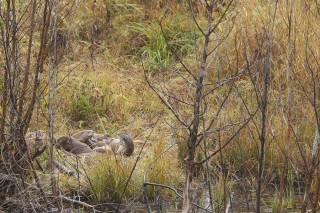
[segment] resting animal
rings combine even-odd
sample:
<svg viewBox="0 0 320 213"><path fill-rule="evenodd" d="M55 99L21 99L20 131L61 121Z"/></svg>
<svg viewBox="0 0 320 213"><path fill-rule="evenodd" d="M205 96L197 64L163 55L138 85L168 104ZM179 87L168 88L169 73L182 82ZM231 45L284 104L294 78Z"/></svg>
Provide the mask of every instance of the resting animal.
<svg viewBox="0 0 320 213"><path fill-rule="evenodd" d="M130 156L133 152L134 150L134 146L132 138L128 135L123 133L118 135L119 137L120 138L115 138L107 137L100 141L97 141L96 148L92 149L95 151L100 152L112 152L115 154L122 154L126 156Z"/></svg>
<svg viewBox="0 0 320 213"><path fill-rule="evenodd" d="M89 153L93 151L87 144L81 142L77 139L71 136L62 136L57 140L56 145L58 148L62 148L67 151L76 155L84 153Z"/></svg>
<svg viewBox="0 0 320 213"><path fill-rule="evenodd" d="M77 132L71 135L71 136L75 138L81 142L86 144L91 147L92 145L92 143L90 139L92 138L95 133L93 132L95 131L89 130L84 130Z"/></svg>
<svg viewBox="0 0 320 213"><path fill-rule="evenodd" d="M113 139L110 135L106 134L100 134L94 133L94 135L89 139L91 146L91 148L95 148L105 146L105 145L110 143Z"/></svg>
<svg viewBox="0 0 320 213"><path fill-rule="evenodd" d="M129 135L122 133L120 134L119 135L120 139L122 142L124 148L123 152L126 156L130 156L133 152L134 150L134 148L133 140Z"/></svg>

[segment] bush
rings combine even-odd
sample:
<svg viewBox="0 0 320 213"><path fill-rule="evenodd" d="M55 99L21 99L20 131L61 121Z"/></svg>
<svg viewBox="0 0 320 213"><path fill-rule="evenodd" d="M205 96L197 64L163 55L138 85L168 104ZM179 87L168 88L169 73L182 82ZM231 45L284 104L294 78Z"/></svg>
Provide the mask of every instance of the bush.
<svg viewBox="0 0 320 213"><path fill-rule="evenodd" d="M170 153L162 153L165 149L165 142L161 142L153 147L153 154L148 162L146 169L146 181L149 182L168 185L175 188L179 185L181 173L181 169L178 166L177 160L173 156L167 155ZM154 199L156 195L156 187L152 186L148 186L147 191L149 198ZM174 199L175 195L172 191L165 190L167 191L163 191L162 195L167 196ZM160 189L162 188L157 188Z"/></svg>
<svg viewBox="0 0 320 213"><path fill-rule="evenodd" d="M131 25L130 27L133 32L138 33L142 44L140 45L142 46L139 51L140 54L151 69L156 69L165 68L169 66L175 59L175 53L182 57L191 53L196 43L197 38L199 38L199 35L196 31L189 28L188 30L183 28L183 25L171 22L163 23L162 30L158 23L151 22L147 23L136 23Z"/></svg>
<svg viewBox="0 0 320 213"><path fill-rule="evenodd" d="M101 155L96 157L94 161L96 166L89 168L89 173L90 179L87 184L89 189L91 193L94 197L93 199L99 202L108 201L120 202L124 199L133 198L140 195L140 192L136 186L138 185L139 179L138 177L132 177L127 188L126 189L124 197L121 197L130 174L133 167L133 162L128 159L117 159L116 156L110 155ZM143 185L140 182L139 185Z"/></svg>
<svg viewBox="0 0 320 213"><path fill-rule="evenodd" d="M104 110L103 104L104 105L103 95L102 98L98 98L96 93L94 92L95 88L93 84L90 80L86 79L85 79L78 89L74 90L71 102L72 106L73 106L71 110L72 119L77 122L80 121L90 121L97 114L103 114Z"/></svg>

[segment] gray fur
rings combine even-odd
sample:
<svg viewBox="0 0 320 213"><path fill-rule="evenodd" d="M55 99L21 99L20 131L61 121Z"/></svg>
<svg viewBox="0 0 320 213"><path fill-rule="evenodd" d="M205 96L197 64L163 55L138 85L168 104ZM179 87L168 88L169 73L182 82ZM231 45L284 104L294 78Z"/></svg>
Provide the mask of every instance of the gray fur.
<svg viewBox="0 0 320 213"><path fill-rule="evenodd" d="M67 151L76 155L84 153L89 153L93 151L87 144L83 143L77 139L71 136L63 136L58 139L56 144L58 148L62 148Z"/></svg>
<svg viewBox="0 0 320 213"><path fill-rule="evenodd" d="M119 133L120 140L124 142L125 152L124 150L124 155L128 156L132 155L133 151L134 151L134 147L133 140L128 134L121 133L120 135Z"/></svg>
<svg viewBox="0 0 320 213"><path fill-rule="evenodd" d="M94 131L90 130L83 130L78 132L77 132L71 135L71 136L75 138L81 142L86 144L91 147L92 147L91 137L92 138L94 134Z"/></svg>
<svg viewBox="0 0 320 213"><path fill-rule="evenodd" d="M131 156L134 150L134 146L132 138L128 135L123 133L118 135L120 137L118 138L113 138L109 136L105 138L102 140L98 141L95 145L94 151L108 153L109 152L116 154L122 154L126 156Z"/></svg>

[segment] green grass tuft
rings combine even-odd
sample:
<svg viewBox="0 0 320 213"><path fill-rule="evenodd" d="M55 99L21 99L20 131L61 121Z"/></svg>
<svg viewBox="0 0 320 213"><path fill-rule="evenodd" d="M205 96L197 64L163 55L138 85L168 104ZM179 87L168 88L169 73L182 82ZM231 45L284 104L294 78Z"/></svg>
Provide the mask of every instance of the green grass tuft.
<svg viewBox="0 0 320 213"><path fill-rule="evenodd" d="M174 61L176 57L174 53L182 57L191 53L195 46L197 38L199 38L199 34L192 29L187 30L182 27L184 26L178 23L180 22L167 22L162 25L162 29L158 23L152 22L146 23L136 23L132 24L130 28L133 32L138 33L141 41L141 47L139 52L144 59L146 63L150 69L157 69L166 68Z"/></svg>

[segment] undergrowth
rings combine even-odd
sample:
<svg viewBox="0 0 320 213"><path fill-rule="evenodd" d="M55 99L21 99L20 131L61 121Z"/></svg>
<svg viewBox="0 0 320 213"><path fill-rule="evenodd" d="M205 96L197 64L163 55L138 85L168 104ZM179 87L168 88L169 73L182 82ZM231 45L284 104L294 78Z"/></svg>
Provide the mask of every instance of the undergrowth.
<svg viewBox="0 0 320 213"><path fill-rule="evenodd" d="M145 140L159 116L159 123L176 130L177 125L173 121L173 117L147 85L144 78L144 68L150 69L155 72L163 72L167 79L167 89L173 89L172 94L179 95L189 102L195 91L177 79L178 74L173 74L175 70L183 70L182 66L174 52L195 72L200 60L195 56L201 48L200 32L193 23L191 15L186 13L186 1L160 1L159 6L152 1L133 1L99 1L93 8L93 1L88 1L78 5L77 11L60 27L75 30L70 41L74 49L73 56L61 62L61 79L67 76L59 87L57 94L57 124L55 128L57 135L72 130L87 128L97 130L103 133L124 131L132 133L140 140ZM298 0L292 9L296 15L294 32L296 36L291 38L291 43L295 45L294 52L287 56L287 42L288 26L283 14L287 11L285 3L281 2L278 6L280 12L276 14L273 37L270 92L268 99L267 141L265 159L265 187L279 178L285 154L289 162L287 170L288 185L286 187L287 206L292 206L293 186L308 172L305 164L311 165L311 149L314 136L316 120L313 109L308 100L312 93L312 78L306 67L304 59L309 58L312 68L317 67L318 49L311 54L305 49L307 30L313 28L316 32L308 34L310 48L319 47L320 41L317 35L319 14L309 19L307 26L304 2ZM252 113L259 105L256 100L256 95L261 91L256 91L248 75L247 60L256 59L249 67L260 72L263 66L266 32L265 24L269 15L269 5L261 1L237 1L233 9L217 30L209 47L214 50L207 85L219 83L217 91L206 99L207 118L212 118L229 90L228 82L224 84L224 78L233 74L242 73L232 83L231 97L226 101L219 120L214 123L216 129L224 128L212 134L208 140L208 151L212 152L231 137L235 127L225 126L231 121L245 119L245 115ZM171 135L171 130L163 128L151 143L152 149L144 156L125 193L124 199L141 196L142 174L146 172L147 181L166 184L177 187L182 183L181 176L187 149L186 134L175 131L176 155L166 154L160 156L170 140L162 140L163 136ZM251 188L255 183L254 176L257 171L257 163L259 148L259 136L260 118L257 114L222 152L224 166L229 169L228 178L235 176L249 180ZM121 201L121 194L133 164L133 159L123 160L111 156L96 158L96 166L91 168L89 174L93 186L87 186L94 201ZM294 97L291 103L291 126L289 138L286 114L288 108L287 95L289 84ZM223 198L221 189L222 179L220 174L215 177L216 188L214 189L220 204ZM193 114L192 105L181 109L183 116L189 118ZM288 57L292 60L292 71L288 84L286 70ZM218 155L211 159L210 165L222 166ZM154 199L156 192L154 187L148 186L148 196ZM40 120L45 112L38 110L34 117ZM201 20L204 15L200 10L194 15ZM164 5L172 6L173 10L166 13ZM219 48L214 49L222 37L224 41ZM38 103L38 108L44 108L47 102ZM31 127L37 127L38 123L33 119ZM217 13L214 22L218 21L221 14ZM164 191L166 196L173 197L169 191ZM234 183L230 181L229 189L232 190ZM258 78L254 75L255 82L262 83ZM316 7L312 3L311 9L316 12ZM162 30L159 24L160 16L162 19ZM299 90L303 84L305 91ZM69 67L78 67L74 71Z"/></svg>
<svg viewBox="0 0 320 213"><path fill-rule="evenodd" d="M166 68L175 60L179 57L183 57L192 54L195 48L196 42L200 36L199 32L194 29L187 29L179 19L174 22L166 22L161 24L152 22L146 23L133 23L130 27L131 31L138 33L138 38L142 44L140 45L141 47L138 53L139 53L144 60L147 65L149 69L160 69Z"/></svg>
<svg viewBox="0 0 320 213"><path fill-rule="evenodd" d="M141 196L140 186L142 183L142 179L138 175L136 170L133 176L131 179L125 192L125 197L123 194L128 179L133 167L133 159L130 160L126 159L121 159L121 157L101 155L94 158L94 166L88 169L89 175L87 182L87 186L92 195L92 199L98 202L103 202L110 201L120 202L126 199L131 199L138 196Z"/></svg>

